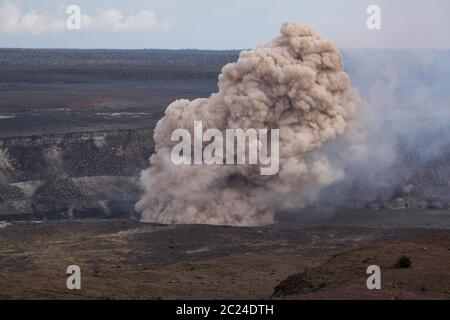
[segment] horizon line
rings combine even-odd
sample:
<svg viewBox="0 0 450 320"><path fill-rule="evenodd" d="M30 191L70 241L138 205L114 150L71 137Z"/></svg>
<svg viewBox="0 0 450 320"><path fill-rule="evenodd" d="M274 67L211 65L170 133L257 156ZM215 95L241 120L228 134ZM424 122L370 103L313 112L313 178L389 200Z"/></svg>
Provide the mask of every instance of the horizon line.
<svg viewBox="0 0 450 320"><path fill-rule="evenodd" d="M252 50L256 48L232 49L217 49L195 48L103 48L96 48L88 47L90 48L50 47L1 47L0 45L0 50L100 50L133 51L146 51L144 50L152 51L150 50L157 51L218 51L216 52L234 51L239 52L247 50ZM400 51L413 50L420 51L435 51L450 50L450 48L385 48L374 48L354 47L338 48L340 50L385 50Z"/></svg>

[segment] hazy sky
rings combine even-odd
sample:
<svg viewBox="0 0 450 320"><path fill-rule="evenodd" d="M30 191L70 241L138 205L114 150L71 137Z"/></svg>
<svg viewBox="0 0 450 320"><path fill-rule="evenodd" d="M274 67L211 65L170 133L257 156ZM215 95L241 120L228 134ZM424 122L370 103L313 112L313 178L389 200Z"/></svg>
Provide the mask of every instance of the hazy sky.
<svg viewBox="0 0 450 320"><path fill-rule="evenodd" d="M46 0L0 0L0 47L63 48L170 48L229 49L251 48L268 41L277 35L282 22L289 19L310 25L318 32L334 41L342 48L450 48L450 1L446 0L264 0L132 0L125 1L111 0L74 0L68 1ZM68 16L65 12L68 5L78 5L82 12L82 29L74 31L67 30L65 22ZM369 16L366 12L368 5L378 5L381 10L381 30L367 30L366 21Z"/></svg>

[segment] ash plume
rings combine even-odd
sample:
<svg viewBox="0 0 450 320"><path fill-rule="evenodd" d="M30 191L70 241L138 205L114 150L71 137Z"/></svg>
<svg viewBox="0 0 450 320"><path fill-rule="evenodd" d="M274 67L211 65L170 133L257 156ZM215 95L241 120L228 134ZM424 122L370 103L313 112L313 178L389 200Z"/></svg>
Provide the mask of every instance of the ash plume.
<svg viewBox="0 0 450 320"><path fill-rule="evenodd" d="M285 207L301 207L313 200L321 189L341 179L344 174L342 170L333 166L332 160L319 150L321 146L346 132L359 104L359 99L351 88L349 77L344 71L341 55L333 43L320 37L308 27L291 22L282 24L281 35L272 41L253 50L241 52L237 62L226 65L219 76L218 91L207 98L192 100L178 100L169 105L163 118L159 122L154 132L155 152L150 159L151 166L141 174L144 193L136 208L141 214L141 221L169 224L212 224L242 226L259 226L273 223L276 210ZM214 128L223 132L230 128L251 129L280 129L280 166L278 174L273 176L261 176L258 165L174 165L171 160L171 152L176 143L170 140L173 130L181 128L194 132L194 121L202 121L204 129Z"/></svg>

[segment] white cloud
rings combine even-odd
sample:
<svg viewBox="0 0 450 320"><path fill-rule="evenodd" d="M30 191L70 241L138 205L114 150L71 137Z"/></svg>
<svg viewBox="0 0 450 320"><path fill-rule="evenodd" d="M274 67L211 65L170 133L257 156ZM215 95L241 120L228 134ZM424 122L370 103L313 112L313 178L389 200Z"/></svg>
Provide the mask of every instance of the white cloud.
<svg viewBox="0 0 450 320"><path fill-rule="evenodd" d="M122 12L116 9L99 10L96 16L83 15L82 20L83 26L88 30L120 32L135 31L148 31L159 25L159 23L156 18L155 13L151 10L143 10L135 14L132 14L125 17Z"/></svg>
<svg viewBox="0 0 450 320"><path fill-rule="evenodd" d="M158 23L154 12L150 10L144 10L134 15L130 15L124 22L124 26L125 30L129 30L144 31L148 30L156 26Z"/></svg>
<svg viewBox="0 0 450 320"><path fill-rule="evenodd" d="M51 33L60 33L66 31L66 21L67 17L63 10L58 11L60 15L51 14L47 11L43 10L31 10L23 13L18 4L13 2L7 2L0 6L0 34L30 34L37 35ZM101 10L97 10L96 15L82 14L82 30L88 31L109 32L139 32L148 31L158 27L162 29L166 29L170 22L166 21L160 23L157 19L154 11L150 9L142 10L134 14L124 15L120 10L113 8L108 8Z"/></svg>
<svg viewBox="0 0 450 320"><path fill-rule="evenodd" d="M64 31L65 23L63 18L57 18L53 17L46 12L41 10L33 10L23 13L22 14L20 7L15 3L7 2L0 7L0 33L6 34L17 33L27 33L36 35L46 33L56 33Z"/></svg>
<svg viewBox="0 0 450 320"><path fill-rule="evenodd" d="M0 8L0 32L3 33L9 33L14 32L14 31L17 27L17 25L21 18L20 11L17 6L11 3L6 3L1 7Z"/></svg>
<svg viewBox="0 0 450 320"><path fill-rule="evenodd" d="M33 10L24 14L21 18L18 23L19 30L26 33L36 34L51 33L56 33L61 32L65 29L65 24L63 19L58 20L50 17L45 14L47 13L41 13Z"/></svg>

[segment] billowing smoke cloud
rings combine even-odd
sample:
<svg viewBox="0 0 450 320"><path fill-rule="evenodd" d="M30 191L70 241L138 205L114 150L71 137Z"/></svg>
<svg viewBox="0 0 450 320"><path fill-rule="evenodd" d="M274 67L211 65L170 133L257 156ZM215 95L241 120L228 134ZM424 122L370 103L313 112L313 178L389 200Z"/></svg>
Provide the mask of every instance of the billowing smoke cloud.
<svg viewBox="0 0 450 320"><path fill-rule="evenodd" d="M343 171L336 168L320 149L323 144L345 133L359 103L356 95L351 89L349 77L343 70L341 56L334 44L316 35L309 27L286 21L281 28L281 35L271 42L256 49L242 52L237 62L225 65L219 78L219 91L206 99L178 100L170 105L154 131L155 152L150 159L151 167L143 172L141 179L144 189L144 194L136 206L144 222L167 223L188 223L251 226L270 224L274 219L275 209L292 206L303 206L316 197L318 191L343 177ZM280 129L280 169L278 175L261 177L258 165L174 165L171 160L171 150L177 142L170 141L173 130L181 128L187 129L193 134L194 121L202 120L204 130L215 128L223 132L230 128Z"/></svg>

